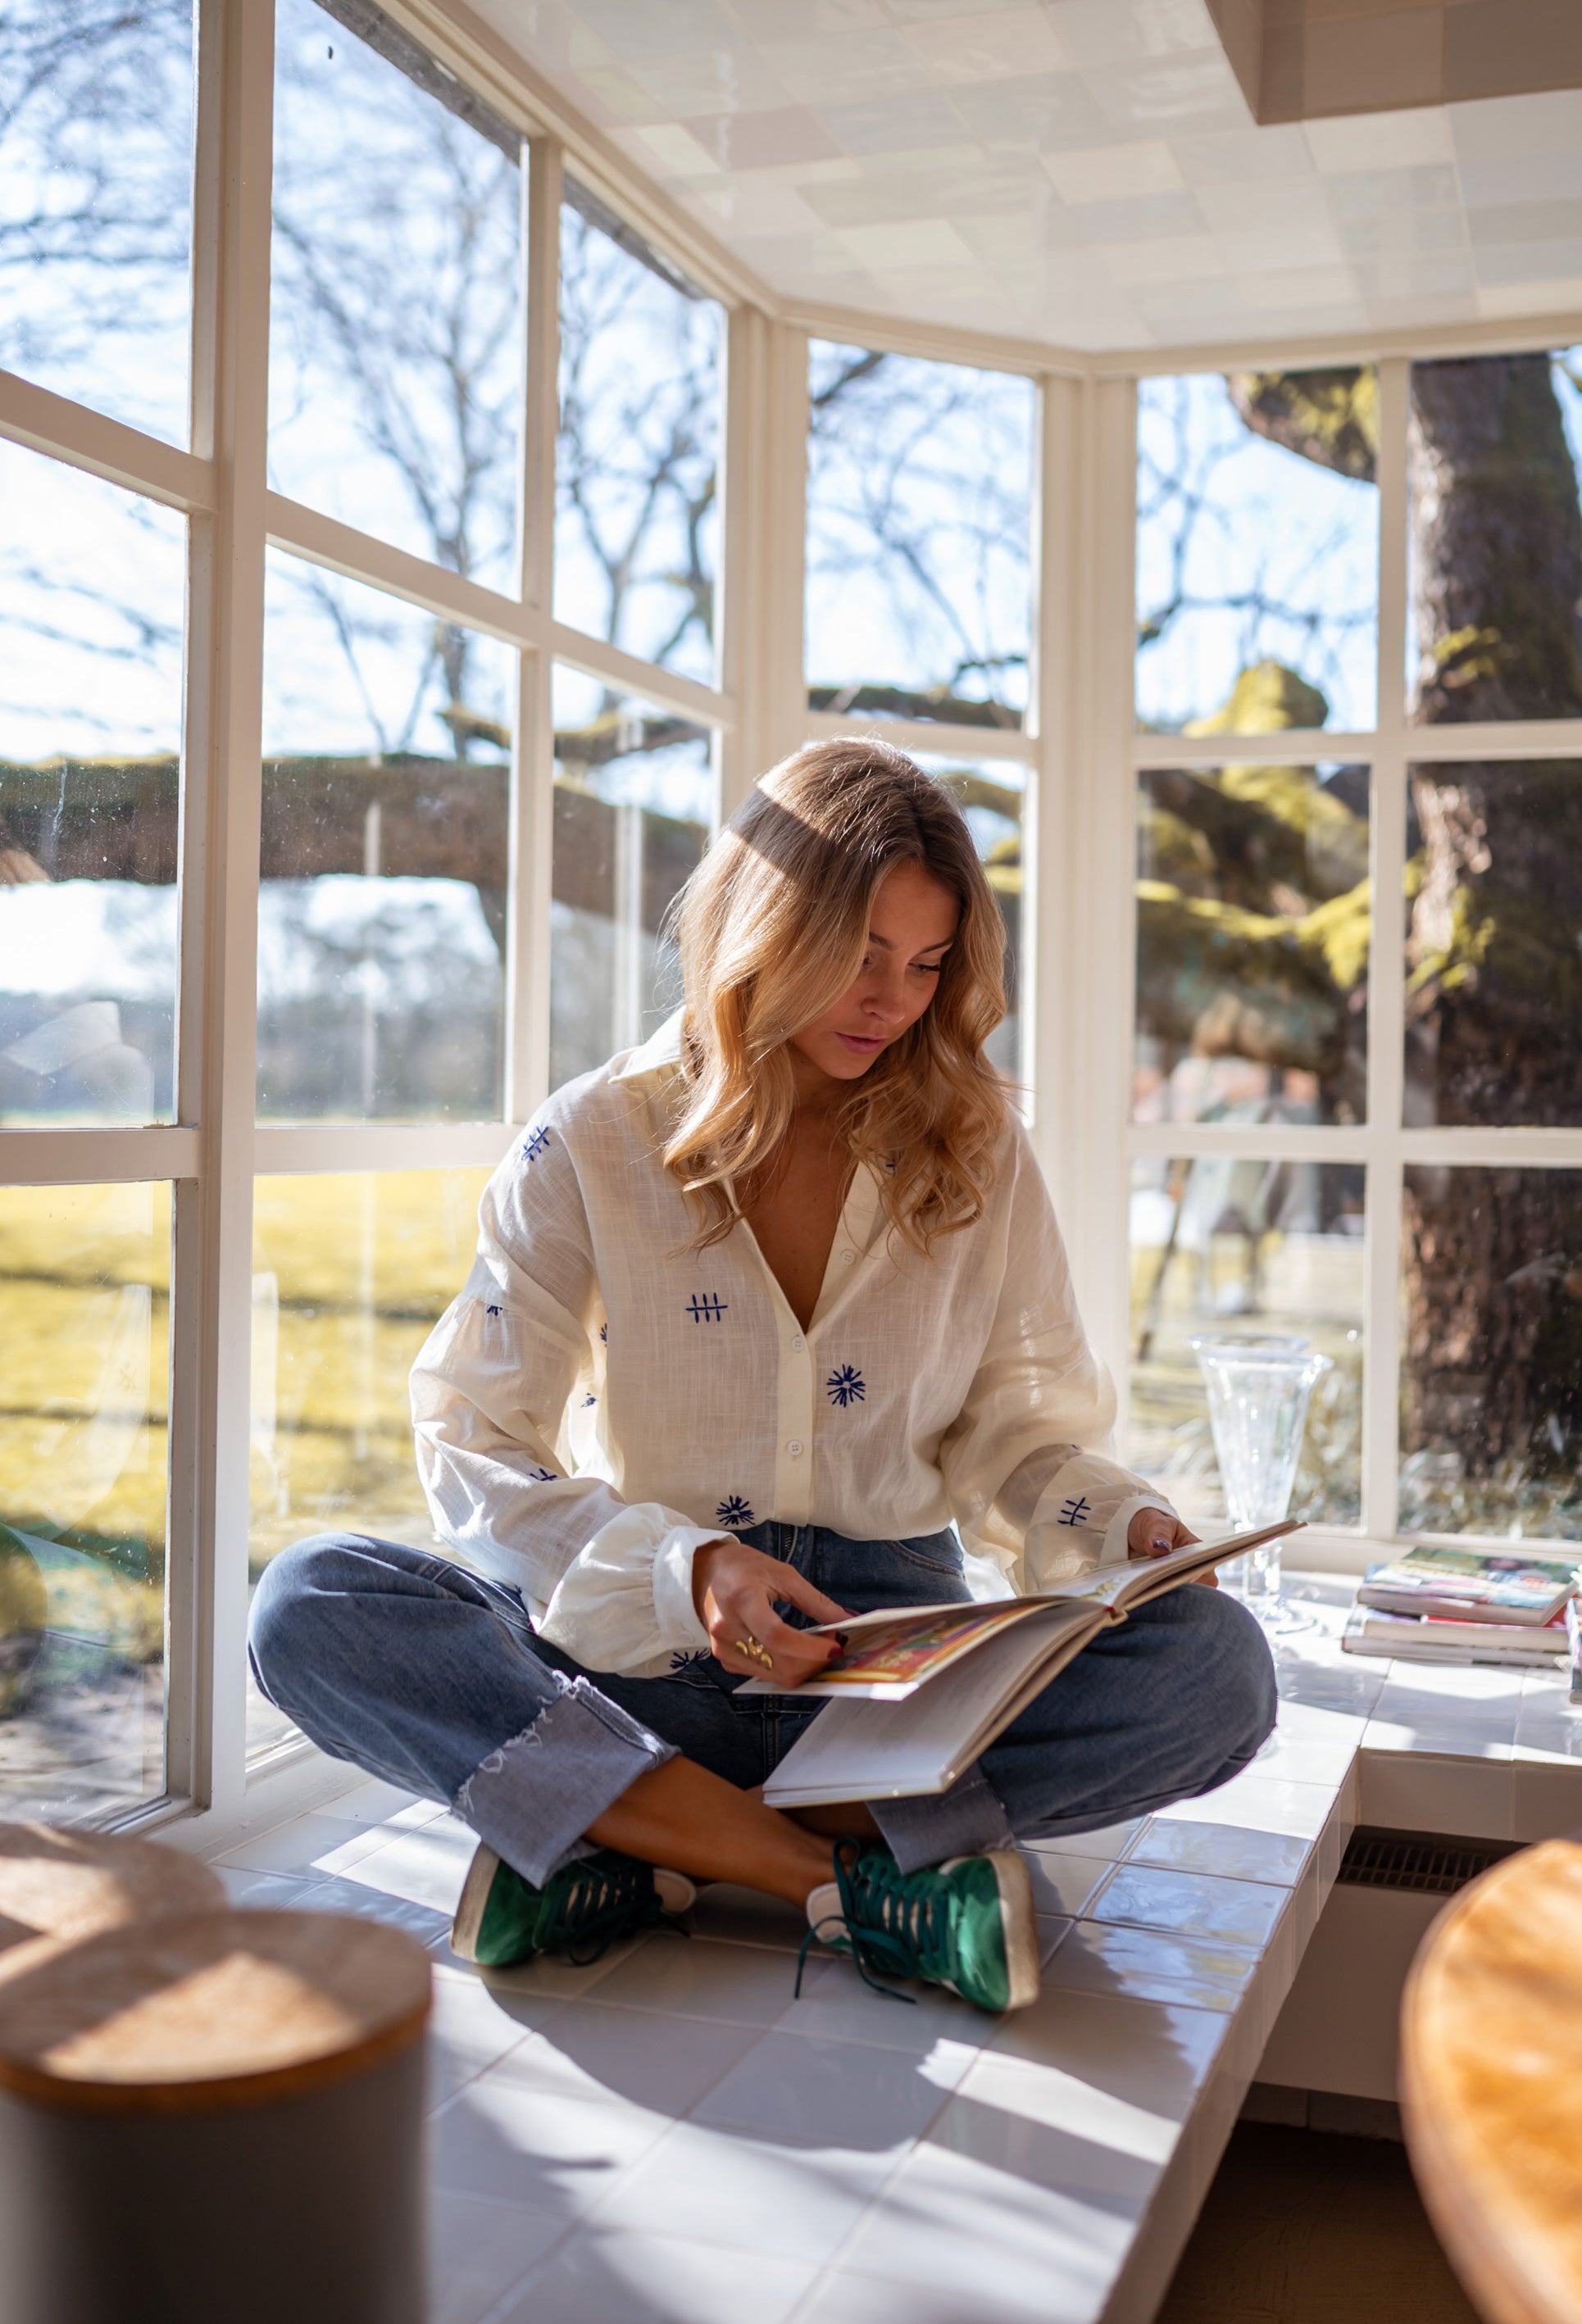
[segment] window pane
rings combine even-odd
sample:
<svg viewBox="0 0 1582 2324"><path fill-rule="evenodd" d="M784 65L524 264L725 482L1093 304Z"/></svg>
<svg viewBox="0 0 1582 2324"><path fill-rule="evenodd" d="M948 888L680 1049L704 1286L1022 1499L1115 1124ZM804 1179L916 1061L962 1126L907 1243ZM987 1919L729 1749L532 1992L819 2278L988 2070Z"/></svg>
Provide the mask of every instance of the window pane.
<svg viewBox="0 0 1582 2324"><path fill-rule="evenodd" d="M1377 378L1369 369L1180 377L1143 382L1139 390L1136 705L1139 725L1157 731L1264 733L1296 726L1355 731L1374 724L1377 587Z"/></svg>
<svg viewBox="0 0 1582 2324"><path fill-rule="evenodd" d="M1360 1121L1365 1114L1367 976L1370 935L1368 770L1358 766L1232 767L1142 772L1138 779L1137 969L1133 1112L1138 1120Z"/></svg>
<svg viewBox="0 0 1582 2324"><path fill-rule="evenodd" d="M269 453L272 481L280 491L453 570L514 594L519 579L514 547L522 340L519 290L522 139L371 7L356 11L365 38L308 0L278 0Z"/></svg>
<svg viewBox="0 0 1582 2324"><path fill-rule="evenodd" d="M1578 471L1582 465L1582 348L1558 355L1533 353L1420 363L1411 368L1408 461L1413 635L1412 715L1422 724L1582 716L1582 650L1576 617L1582 593L1582 516L1578 508Z"/></svg>
<svg viewBox="0 0 1582 2324"><path fill-rule="evenodd" d="M1582 1048L1575 1035L1582 1021L1582 762L1467 763L1411 768L1408 825L1405 1118L1409 1125L1572 1126L1582 1122Z"/></svg>
<svg viewBox="0 0 1582 2324"><path fill-rule="evenodd" d="M711 684L715 677L714 591L717 554L717 487L724 318L722 311L578 188L561 210L560 430L558 447L554 609L558 619L651 660Z"/></svg>
<svg viewBox="0 0 1582 2324"><path fill-rule="evenodd" d="M481 1168L437 1171L263 1177L255 1181L252 1342L250 1580L255 1582L280 1548L316 1531L347 1528L430 1549L439 1548L415 1474L407 1375L429 1330L459 1289L473 1259L477 1204L489 1174ZM293 1730L249 1683L249 1754L268 1749Z"/></svg>
<svg viewBox="0 0 1582 2324"><path fill-rule="evenodd" d="M177 856L186 541L184 520L165 509L33 453L0 442L0 1120L14 1124L166 1121L171 1115L177 950Z"/></svg>
<svg viewBox="0 0 1582 2324"><path fill-rule="evenodd" d="M1017 727L1027 704L1031 605L1029 549L1035 392L1031 382L1005 374L814 341L810 351L806 623L810 706Z"/></svg>
<svg viewBox="0 0 1582 2324"><path fill-rule="evenodd" d="M648 1038L680 1001L673 949L661 940L665 914L708 845L717 796L709 733L693 722L606 692L595 682L560 668L556 671L550 1086L590 1071Z"/></svg>
<svg viewBox="0 0 1582 2324"><path fill-rule="evenodd" d="M1007 1013L986 1044L990 1061L1013 1082L1022 1083L1024 1074L1019 1019L1023 881L1022 815L1027 777L1024 767L1007 761L965 761L932 754L917 754L917 763L947 785L962 807L1005 924L1006 949L1004 966Z"/></svg>
<svg viewBox="0 0 1582 2324"><path fill-rule="evenodd" d="M168 1335L171 1199L168 1185L0 1188L0 1818L73 1819L127 1805L162 1792Z"/></svg>
<svg viewBox="0 0 1582 2324"><path fill-rule="evenodd" d="M1169 1489L1175 1505L1195 1528L1226 1520L1202 1381L1189 1338L1217 1330L1301 1336L1335 1363L1313 1390L1291 1513L1315 1522L1354 1526L1360 1517L1365 1249L1364 1173L1360 1166L1298 1164L1226 1157L1189 1158L1141 1157L1133 1162L1131 1204L1131 1383L1127 1457L1132 1466Z"/></svg>
<svg viewBox="0 0 1582 2324"><path fill-rule="evenodd" d="M1401 1528L1582 1541L1582 1172L1412 1166L1406 1169L1403 1198Z"/></svg>
<svg viewBox="0 0 1582 2324"><path fill-rule="evenodd" d="M0 21L0 366L175 443L188 441L189 316L193 67L191 0L143 0L134 7L107 6L100 0L14 0Z"/></svg>
<svg viewBox="0 0 1582 2324"><path fill-rule="evenodd" d="M497 1119L500 1115L512 717L517 662L513 650L285 557L271 557L266 601L264 792L259 944L258 1108L263 1118Z"/></svg>

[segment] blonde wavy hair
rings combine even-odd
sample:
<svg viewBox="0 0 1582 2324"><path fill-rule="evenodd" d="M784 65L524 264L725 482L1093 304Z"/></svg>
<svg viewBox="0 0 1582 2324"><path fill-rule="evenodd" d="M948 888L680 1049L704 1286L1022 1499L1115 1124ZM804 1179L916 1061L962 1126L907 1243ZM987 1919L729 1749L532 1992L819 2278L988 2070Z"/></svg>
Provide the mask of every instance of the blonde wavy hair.
<svg viewBox="0 0 1582 2324"><path fill-rule="evenodd" d="M1006 1114L1005 1086L985 1056L983 1044L1004 1014L1003 923L959 806L898 749L859 737L806 746L762 779L685 887L674 919L684 993L681 1050L684 1093L662 1161L702 1216L689 1250L723 1240L739 1215L730 1187L772 1179L797 1102L789 1038L827 1011L859 974L879 884L897 864L918 863L957 898L959 923L928 1010L854 1084L835 1124L854 1161L875 1167L884 1208L894 1231L920 1252L981 1216Z"/></svg>

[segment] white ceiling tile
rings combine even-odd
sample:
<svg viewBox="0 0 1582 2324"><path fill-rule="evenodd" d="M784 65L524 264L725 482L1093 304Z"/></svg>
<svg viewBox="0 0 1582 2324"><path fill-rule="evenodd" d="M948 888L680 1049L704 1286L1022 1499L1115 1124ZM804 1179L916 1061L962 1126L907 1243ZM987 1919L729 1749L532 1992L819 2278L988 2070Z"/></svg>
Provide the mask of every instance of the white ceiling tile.
<svg viewBox="0 0 1582 2324"><path fill-rule="evenodd" d="M1204 281L1228 272L1216 237L1207 233L1138 242L1105 244L1102 254L1115 282L1129 288L1154 287L1174 281Z"/></svg>
<svg viewBox="0 0 1582 2324"><path fill-rule="evenodd" d="M1320 186L1314 180L1255 181L1200 187L1195 189L1197 200L1210 225L1224 231L1298 229L1309 223L1320 222L1328 228L1329 221Z"/></svg>
<svg viewBox="0 0 1582 2324"><path fill-rule="evenodd" d="M1086 77L1096 102L1115 129L1215 130L1232 132L1252 127L1254 119L1235 77L1224 56L1218 51L1089 70Z"/></svg>
<svg viewBox="0 0 1582 2324"><path fill-rule="evenodd" d="M972 254L952 225L940 218L921 218L841 229L839 237L864 268L876 273L927 267L947 268L972 263Z"/></svg>
<svg viewBox="0 0 1582 2324"><path fill-rule="evenodd" d="M1476 296L1478 314L1487 319L1503 319L1526 316L1582 312L1582 273L1518 285L1480 285Z"/></svg>
<svg viewBox="0 0 1582 2324"><path fill-rule="evenodd" d="M765 111L716 115L712 119L691 120L682 125L723 170L744 172L814 163L836 156L834 142L809 108L787 106Z"/></svg>
<svg viewBox="0 0 1582 2324"><path fill-rule="evenodd" d="M1313 175L1313 163L1300 125L1294 124L1203 134L1196 132L1170 135L1171 149L1189 183L1198 185L1279 180L1299 181Z"/></svg>
<svg viewBox="0 0 1582 2324"><path fill-rule="evenodd" d="M1435 164L1400 169L1384 169L1328 176L1323 182L1331 214L1342 218L1393 215L1403 211L1458 209L1459 188L1457 172L1451 165Z"/></svg>
<svg viewBox="0 0 1582 2324"><path fill-rule="evenodd" d="M805 102L825 100L834 97L854 98L897 97L930 88L932 78L928 64L896 30L885 29L853 32L837 41L778 41L763 51L778 78L795 99Z"/></svg>
<svg viewBox="0 0 1582 2324"><path fill-rule="evenodd" d="M575 78L580 104L591 118L602 127L613 124L662 124L669 116L668 108L620 65L587 65Z"/></svg>
<svg viewBox="0 0 1582 2324"><path fill-rule="evenodd" d="M1492 98L1452 106L1448 117L1457 155L1466 162L1526 152L1541 146L1563 147L1582 143L1582 91L1562 90L1514 97Z"/></svg>
<svg viewBox="0 0 1582 2324"><path fill-rule="evenodd" d="M1219 50L1218 39L1204 0L1047 0L1059 35L1075 59L1086 68L1193 51Z"/></svg>
<svg viewBox="0 0 1582 2324"><path fill-rule="evenodd" d="M932 145L952 145L960 140L962 123L948 97L939 91L918 91L902 103L882 97L850 100L833 98L811 108L841 150L854 155L918 150Z"/></svg>
<svg viewBox="0 0 1582 2324"><path fill-rule="evenodd" d="M1540 243L1519 243L1475 247L1473 260L1477 282L1485 287L1542 283L1582 275L1582 233L1568 238Z"/></svg>
<svg viewBox="0 0 1582 2324"><path fill-rule="evenodd" d="M764 51L744 45L661 58L635 60L630 69L632 78L678 117L765 110L785 106L791 98Z"/></svg>
<svg viewBox="0 0 1582 2324"><path fill-rule="evenodd" d="M1318 170L1337 172L1448 161L1455 158L1448 114L1445 108L1424 108L1309 121L1303 124L1306 139Z"/></svg>
<svg viewBox="0 0 1582 2324"><path fill-rule="evenodd" d="M663 6L654 6L652 0L575 0L576 14L623 59L686 52L711 47L729 45L741 36L739 29L717 0L663 0Z"/></svg>
<svg viewBox="0 0 1582 2324"><path fill-rule="evenodd" d="M1042 167L1064 199L1074 204L1115 199L1129 196L1182 189L1185 182L1172 152L1164 140L1151 140L1073 152L1045 154Z"/></svg>
<svg viewBox="0 0 1582 2324"><path fill-rule="evenodd" d="M1068 208L1078 238L1094 246L1198 234L1207 225L1196 196L1189 189L1173 192L1143 195Z"/></svg>
<svg viewBox="0 0 1582 2324"><path fill-rule="evenodd" d="M1336 230L1327 219L1311 219L1298 226L1249 223L1234 231L1220 231L1217 239L1230 271L1242 277L1268 272L1281 274L1304 270L1334 268L1344 272L1344 254Z"/></svg>
<svg viewBox="0 0 1582 2324"><path fill-rule="evenodd" d="M1582 197L1582 139L1568 148L1539 147L1531 152L1461 162L1458 173L1463 198L1468 208Z"/></svg>
<svg viewBox="0 0 1582 2324"><path fill-rule="evenodd" d="M935 80L943 85L998 79L1014 74L1033 74L1066 69L1073 63L1046 10L1033 5L1013 8L998 8L972 16L931 19L909 25L904 35L910 48L927 64Z"/></svg>
<svg viewBox="0 0 1582 2324"><path fill-rule="evenodd" d="M667 124L655 126L640 126L622 134L620 141L641 160L646 157L649 168L656 168L665 180L694 180L718 177L719 162L688 130L678 124Z"/></svg>
<svg viewBox="0 0 1582 2324"><path fill-rule="evenodd" d="M1082 77L1072 71L956 87L950 93L955 110L969 134L992 150L1060 151L1101 145L1112 135L1104 116Z"/></svg>
<svg viewBox="0 0 1582 2324"><path fill-rule="evenodd" d="M1451 292L1470 293L1476 286L1472 255L1464 249L1385 251L1375 256L1353 257L1353 271L1363 295L1371 301L1392 298L1425 298Z"/></svg>
<svg viewBox="0 0 1582 2324"><path fill-rule="evenodd" d="M700 198L714 230L735 236L790 235L814 233L821 223L800 190L782 179L768 180L762 173L732 179L725 187Z"/></svg>
<svg viewBox="0 0 1582 2324"><path fill-rule="evenodd" d="M1239 288L1249 314L1305 311L1335 313L1344 309L1360 317L1357 285L1352 271L1343 264L1328 266L1294 266L1285 269L1246 268L1238 272Z"/></svg>
<svg viewBox="0 0 1582 2324"><path fill-rule="evenodd" d="M1338 217L1337 225L1343 248L1353 260L1411 258L1413 254L1442 254L1450 251L1466 252L1468 242L1466 216L1457 207L1432 210L1383 205L1371 214Z"/></svg>

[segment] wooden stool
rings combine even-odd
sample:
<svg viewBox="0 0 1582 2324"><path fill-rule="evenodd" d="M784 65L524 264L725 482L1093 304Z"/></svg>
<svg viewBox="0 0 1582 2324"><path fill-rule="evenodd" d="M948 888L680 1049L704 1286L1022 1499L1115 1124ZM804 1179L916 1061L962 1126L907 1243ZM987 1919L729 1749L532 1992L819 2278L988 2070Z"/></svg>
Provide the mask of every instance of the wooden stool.
<svg viewBox="0 0 1582 2324"><path fill-rule="evenodd" d="M327 1914L223 1912L131 1923L68 1942L20 1946L0 1960L0 2317L14 2324L420 2324L424 2311L421 2157L423 2031L430 2005L430 1960L412 1938L377 1923Z"/></svg>
<svg viewBox="0 0 1582 2324"><path fill-rule="evenodd" d="M224 1910L224 1884L207 1865L168 1846L117 1836L59 1830L42 1824L0 1824L0 1959L12 1947L41 1939L76 1939L130 1923L168 1915Z"/></svg>
<svg viewBox="0 0 1582 2324"><path fill-rule="evenodd" d="M1426 2209L1471 2300L1491 2324L1582 2324L1582 1844L1555 1840L1511 1856L1464 1889L1429 1930L1409 1978L1402 2002L1402 2104L1406 2142Z"/></svg>

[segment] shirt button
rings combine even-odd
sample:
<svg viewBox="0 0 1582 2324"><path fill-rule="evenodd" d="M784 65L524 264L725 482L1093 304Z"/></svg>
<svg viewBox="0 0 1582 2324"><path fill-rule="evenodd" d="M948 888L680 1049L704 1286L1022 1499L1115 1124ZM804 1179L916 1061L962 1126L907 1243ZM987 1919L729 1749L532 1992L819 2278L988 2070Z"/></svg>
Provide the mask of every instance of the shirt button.
<svg viewBox="0 0 1582 2324"><path fill-rule="evenodd" d="M800 1455L804 1449L802 1440L793 1439L789 1441L786 1448L789 1454L794 1457Z"/></svg>
<svg viewBox="0 0 1582 2324"><path fill-rule="evenodd" d="M797 1334L792 1337L791 1343L793 1351L802 1351L805 1346L805 1341L802 1335Z"/></svg>
<svg viewBox="0 0 1582 2324"><path fill-rule="evenodd" d="M856 1256L856 1251L848 1249L842 1251L840 1255L840 1260L843 1265L850 1265L854 1263Z"/></svg>

